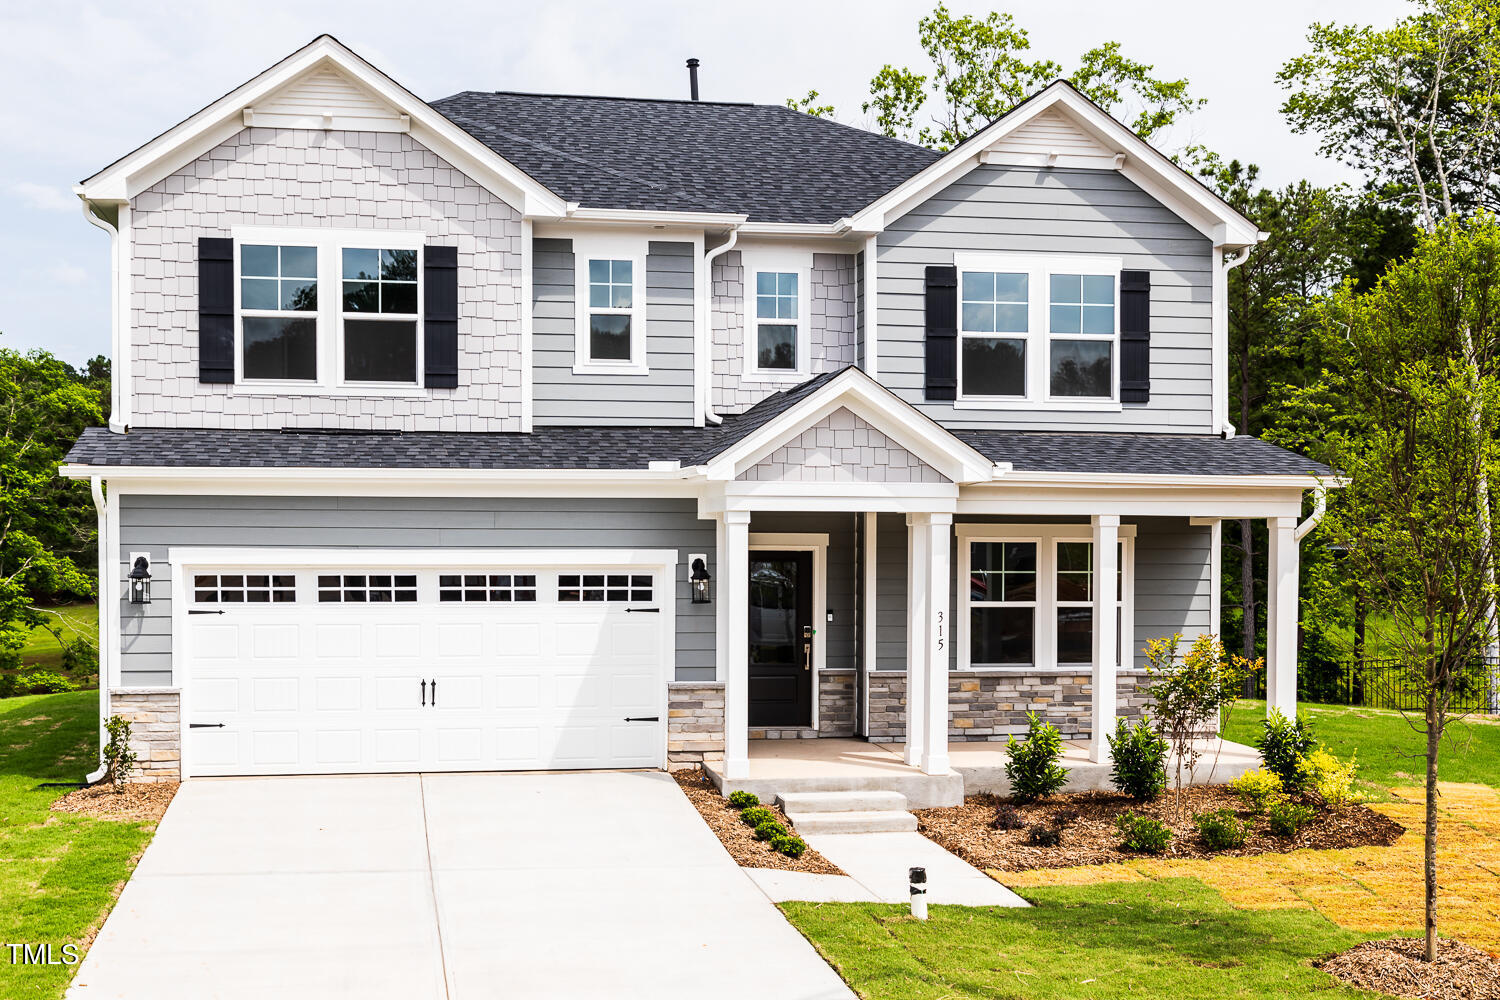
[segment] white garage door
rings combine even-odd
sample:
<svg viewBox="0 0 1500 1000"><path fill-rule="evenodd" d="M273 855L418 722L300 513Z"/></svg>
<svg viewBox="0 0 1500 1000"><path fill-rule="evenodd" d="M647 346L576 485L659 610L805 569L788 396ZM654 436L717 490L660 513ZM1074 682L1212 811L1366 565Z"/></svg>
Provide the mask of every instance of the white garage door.
<svg viewBox="0 0 1500 1000"><path fill-rule="evenodd" d="M185 774L222 775L403 771L657 767L664 761L666 674L672 640L663 602L671 597L666 568L584 566L555 568L514 565L412 568L369 566L282 567L184 566L186 684L184 688Z"/></svg>

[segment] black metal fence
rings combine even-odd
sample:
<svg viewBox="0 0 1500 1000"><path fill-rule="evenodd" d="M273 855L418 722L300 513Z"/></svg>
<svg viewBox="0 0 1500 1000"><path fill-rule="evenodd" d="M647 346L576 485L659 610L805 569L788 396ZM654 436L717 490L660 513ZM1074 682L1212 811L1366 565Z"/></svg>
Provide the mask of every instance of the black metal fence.
<svg viewBox="0 0 1500 1000"><path fill-rule="evenodd" d="M1393 659L1362 659L1342 662L1336 675L1331 670L1318 679L1304 678L1304 685L1309 689L1298 694L1300 699L1325 703L1409 711L1421 711L1424 701L1422 674ZM1454 712L1494 712L1497 705L1497 660L1483 657L1475 661L1460 672L1455 682L1451 707Z"/></svg>

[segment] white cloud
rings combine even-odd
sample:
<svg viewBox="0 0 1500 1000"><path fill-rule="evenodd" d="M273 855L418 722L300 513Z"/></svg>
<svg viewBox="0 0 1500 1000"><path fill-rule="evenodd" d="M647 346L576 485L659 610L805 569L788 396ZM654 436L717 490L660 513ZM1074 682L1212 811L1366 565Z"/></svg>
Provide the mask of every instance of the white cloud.
<svg viewBox="0 0 1500 1000"><path fill-rule="evenodd" d="M67 212L80 212L78 199L66 188L29 182L17 182L10 185L10 190L13 195L26 202L32 207L44 211Z"/></svg>
<svg viewBox="0 0 1500 1000"><path fill-rule="evenodd" d="M67 263L58 263L46 269L45 274L46 278L56 285L75 286L82 285L88 282L91 276L90 271L82 267Z"/></svg>

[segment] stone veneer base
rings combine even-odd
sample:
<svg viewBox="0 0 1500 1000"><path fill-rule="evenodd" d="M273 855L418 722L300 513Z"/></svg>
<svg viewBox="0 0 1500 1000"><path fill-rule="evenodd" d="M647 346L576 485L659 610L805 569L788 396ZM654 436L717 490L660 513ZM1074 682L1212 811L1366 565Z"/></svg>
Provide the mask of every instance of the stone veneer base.
<svg viewBox="0 0 1500 1000"><path fill-rule="evenodd" d="M176 782L181 780L181 766L180 691L175 688L117 688L110 691L110 712L131 722L130 746L137 755L136 767L131 782Z"/></svg>
<svg viewBox="0 0 1500 1000"><path fill-rule="evenodd" d="M668 684L668 771L692 768L708 761L722 761L724 752L724 684L720 682L673 682Z"/></svg>
<svg viewBox="0 0 1500 1000"><path fill-rule="evenodd" d="M956 742L1006 741L1011 735L1023 735L1028 729L1030 711L1056 726L1065 740L1085 740L1092 735L1092 677L1086 668L1080 672L1011 670L979 671L951 671L949 685L949 739ZM869 738L871 742L898 742L904 739L905 673L894 671L881 671L870 674L870 701ZM1127 668L1118 674L1118 715L1132 721L1144 715L1149 698L1145 690L1145 671Z"/></svg>

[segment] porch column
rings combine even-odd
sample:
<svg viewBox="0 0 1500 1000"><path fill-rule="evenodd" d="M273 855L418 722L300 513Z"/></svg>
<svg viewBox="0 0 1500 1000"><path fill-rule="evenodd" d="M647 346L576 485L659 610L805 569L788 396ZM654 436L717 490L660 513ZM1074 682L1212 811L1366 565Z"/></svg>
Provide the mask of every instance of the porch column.
<svg viewBox="0 0 1500 1000"><path fill-rule="evenodd" d="M748 539L751 513L742 511L727 511L720 516L723 539L719 586L725 654L723 673L724 687L724 776L729 779L748 778Z"/></svg>
<svg viewBox="0 0 1500 1000"><path fill-rule="evenodd" d="M1113 734L1117 716L1118 641L1116 608L1119 584L1118 545L1120 519L1118 515L1096 515L1092 517L1093 537L1093 575L1094 659L1090 761L1103 762L1109 759L1108 736Z"/></svg>
<svg viewBox="0 0 1500 1000"><path fill-rule="evenodd" d="M918 520L919 515L908 514L906 653L905 731L904 760L907 765L917 767L921 765L927 711L926 628L928 595L923 567L928 563L927 545L929 540Z"/></svg>
<svg viewBox="0 0 1500 1000"><path fill-rule="evenodd" d="M950 550L952 527L952 514L916 514L917 529L924 539L926 558L919 568L927 611L923 640L925 716L922 734L922 749L919 766L926 774L946 774L949 770L948 738L950 637L951 629L948 615L950 604Z"/></svg>
<svg viewBox="0 0 1500 1000"><path fill-rule="evenodd" d="M1266 693L1267 711L1278 708L1290 720L1296 713L1297 679L1298 572L1299 550L1295 532L1298 519L1291 517L1268 518L1268 540Z"/></svg>

